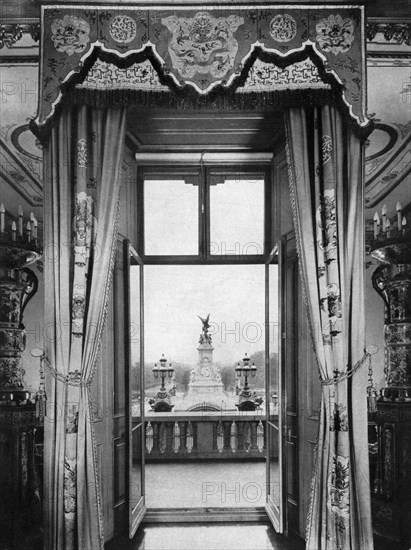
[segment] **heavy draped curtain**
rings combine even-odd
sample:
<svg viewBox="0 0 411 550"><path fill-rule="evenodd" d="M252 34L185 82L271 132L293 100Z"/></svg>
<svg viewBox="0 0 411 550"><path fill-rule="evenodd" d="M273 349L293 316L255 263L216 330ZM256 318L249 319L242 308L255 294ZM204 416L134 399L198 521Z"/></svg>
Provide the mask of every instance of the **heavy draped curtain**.
<svg viewBox="0 0 411 550"><path fill-rule="evenodd" d="M45 537L47 550L88 548L103 548L100 493L93 435L93 416L90 389L103 329L113 266L120 181L120 171L125 129L125 110L78 106L63 111L45 150L45 236L44 241L46 300L45 317L48 412L45 422ZM364 333L362 144L346 124L337 108L326 105L318 108L291 108L285 113L290 185L301 272L309 322L322 385L322 399L316 463L307 533L307 550L342 550L373 549L368 472L367 426L365 390L366 385Z"/></svg>
<svg viewBox="0 0 411 550"><path fill-rule="evenodd" d="M45 512L45 545L48 550L70 550L103 548L104 543L101 516L100 492L93 434L93 414L90 391L105 319L114 259L120 182L120 172L125 130L125 109L102 109L80 106L64 110L52 132L45 150L44 200L44 252L46 297L45 308L45 326L47 334L45 348L46 365L47 413L45 420L44 494Z"/></svg>
<svg viewBox="0 0 411 550"><path fill-rule="evenodd" d="M306 550L373 550L373 541L371 523L367 434L366 386L367 373L363 366L367 359L365 351L364 300L364 269L362 145L335 107L327 105L313 109L292 108L285 114L290 188L302 281L311 333L322 386L322 398L319 429L306 542Z"/></svg>

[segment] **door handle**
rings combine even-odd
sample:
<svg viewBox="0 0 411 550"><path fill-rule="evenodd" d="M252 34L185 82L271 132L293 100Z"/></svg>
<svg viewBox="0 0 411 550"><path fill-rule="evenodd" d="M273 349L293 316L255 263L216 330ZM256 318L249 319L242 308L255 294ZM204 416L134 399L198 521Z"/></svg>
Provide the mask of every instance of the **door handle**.
<svg viewBox="0 0 411 550"><path fill-rule="evenodd" d="M288 428L285 426L283 428L283 435L286 442L291 443L294 436L293 437L292 429L290 428L286 429Z"/></svg>

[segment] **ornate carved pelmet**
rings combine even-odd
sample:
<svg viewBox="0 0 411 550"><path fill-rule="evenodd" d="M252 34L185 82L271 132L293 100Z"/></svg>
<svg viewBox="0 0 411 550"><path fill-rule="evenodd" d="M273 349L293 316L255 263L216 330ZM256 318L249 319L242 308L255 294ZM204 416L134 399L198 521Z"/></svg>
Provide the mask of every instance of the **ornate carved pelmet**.
<svg viewBox="0 0 411 550"><path fill-rule="evenodd" d="M32 123L32 130L44 138L64 100L96 101L108 105L139 101L144 97L152 104L187 101L202 106L225 97L241 105L252 106L256 98L272 104L286 105L324 103L332 98L340 103L357 128L364 129L369 125L365 101L365 37L363 8L358 6L304 6L224 6L220 5L197 8L166 6L147 8L112 6L43 6L41 25L41 93L37 118Z"/></svg>

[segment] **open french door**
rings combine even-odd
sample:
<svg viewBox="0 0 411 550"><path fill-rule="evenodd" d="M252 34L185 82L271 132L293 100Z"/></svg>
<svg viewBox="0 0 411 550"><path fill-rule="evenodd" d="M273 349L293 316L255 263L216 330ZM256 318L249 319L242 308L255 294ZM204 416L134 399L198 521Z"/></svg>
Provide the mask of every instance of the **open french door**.
<svg viewBox="0 0 411 550"><path fill-rule="evenodd" d="M282 382L282 440L283 462L283 477L286 482L284 493L285 504L284 509L286 531L298 532L299 516L299 447L300 443L299 432L299 388L302 382L299 378L299 373L301 357L299 351L301 344L301 314L305 316L305 311L301 311L301 291L296 244L295 232L290 232L282 236L281 243L281 291L281 318L280 375Z"/></svg>
<svg viewBox="0 0 411 550"><path fill-rule="evenodd" d="M298 457L299 453L298 422L298 366L297 353L299 329L297 319L298 261L294 234L290 232L282 237L278 252L278 264L274 250L266 266L266 272L268 293L266 305L266 323L269 329L266 333L267 365L266 372L267 462L267 498L266 511L276 531L287 534L289 528L294 530L298 524L298 510L299 495L298 480L299 470Z"/></svg>
<svg viewBox="0 0 411 550"><path fill-rule="evenodd" d="M279 337L281 333L281 309L280 305L281 287L281 248L277 245L273 250L269 257L265 267L266 287L265 319L266 327L265 333L266 339L265 345L266 353L266 438L267 459L266 511L276 531L282 534L285 530L285 483L283 472L282 424L282 385L283 379L281 375L281 343Z"/></svg>
<svg viewBox="0 0 411 550"><path fill-rule="evenodd" d="M124 255L126 264L124 269L125 279L125 286L128 297L125 303L126 326L130 328L126 333L126 345L128 365L126 371L127 375L128 401L128 485L129 519L129 538L133 537L146 512L144 472L144 379L143 314L143 264L140 257L128 241L125 241Z"/></svg>

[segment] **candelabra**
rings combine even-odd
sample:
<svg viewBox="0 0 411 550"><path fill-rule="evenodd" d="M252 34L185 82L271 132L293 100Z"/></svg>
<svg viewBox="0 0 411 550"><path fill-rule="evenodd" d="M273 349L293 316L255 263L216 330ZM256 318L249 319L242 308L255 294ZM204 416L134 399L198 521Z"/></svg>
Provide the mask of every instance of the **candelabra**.
<svg viewBox="0 0 411 550"><path fill-rule="evenodd" d="M238 378L244 377L244 382L243 387L239 394L239 402L235 404L238 410L245 411L249 410L252 411L256 410L262 403L262 398L256 396L255 392L252 392L249 386L248 381L249 376L256 377L257 368L253 363L251 367L249 364L250 359L246 353L244 358L242 359L243 365L238 364L235 370Z"/></svg>
<svg viewBox="0 0 411 550"><path fill-rule="evenodd" d="M163 353L160 362L160 366L155 365L153 369L154 377L156 378L161 377L161 386L155 397L151 398L149 402L152 408L156 412L170 412L174 406L171 402L171 396L170 392L166 389L165 384L165 380L167 376L171 379L174 371L171 364L171 362L167 368L167 361Z"/></svg>
<svg viewBox="0 0 411 550"><path fill-rule="evenodd" d="M373 273L372 280L374 288L385 302L385 322L384 333L386 353L385 362L385 386L381 391L380 400L395 402L411 402L411 231L407 229L406 219L401 216L401 205L397 203L397 228L391 229L385 206L383 210L383 223L382 232L379 231L379 219L377 213L374 218L374 239L370 244L370 255L378 260L380 264Z"/></svg>
<svg viewBox="0 0 411 550"><path fill-rule="evenodd" d="M19 206L17 223L13 220L10 226L6 226L5 209L3 204L0 208L0 401L0 405L24 403L29 399L30 395L25 386L24 379L24 371L21 365L21 353L25 350L26 335L22 321L25 308L29 301L37 291L38 283L37 277L27 266L38 260L41 256L37 235L37 221L32 213L24 229L23 211Z"/></svg>

